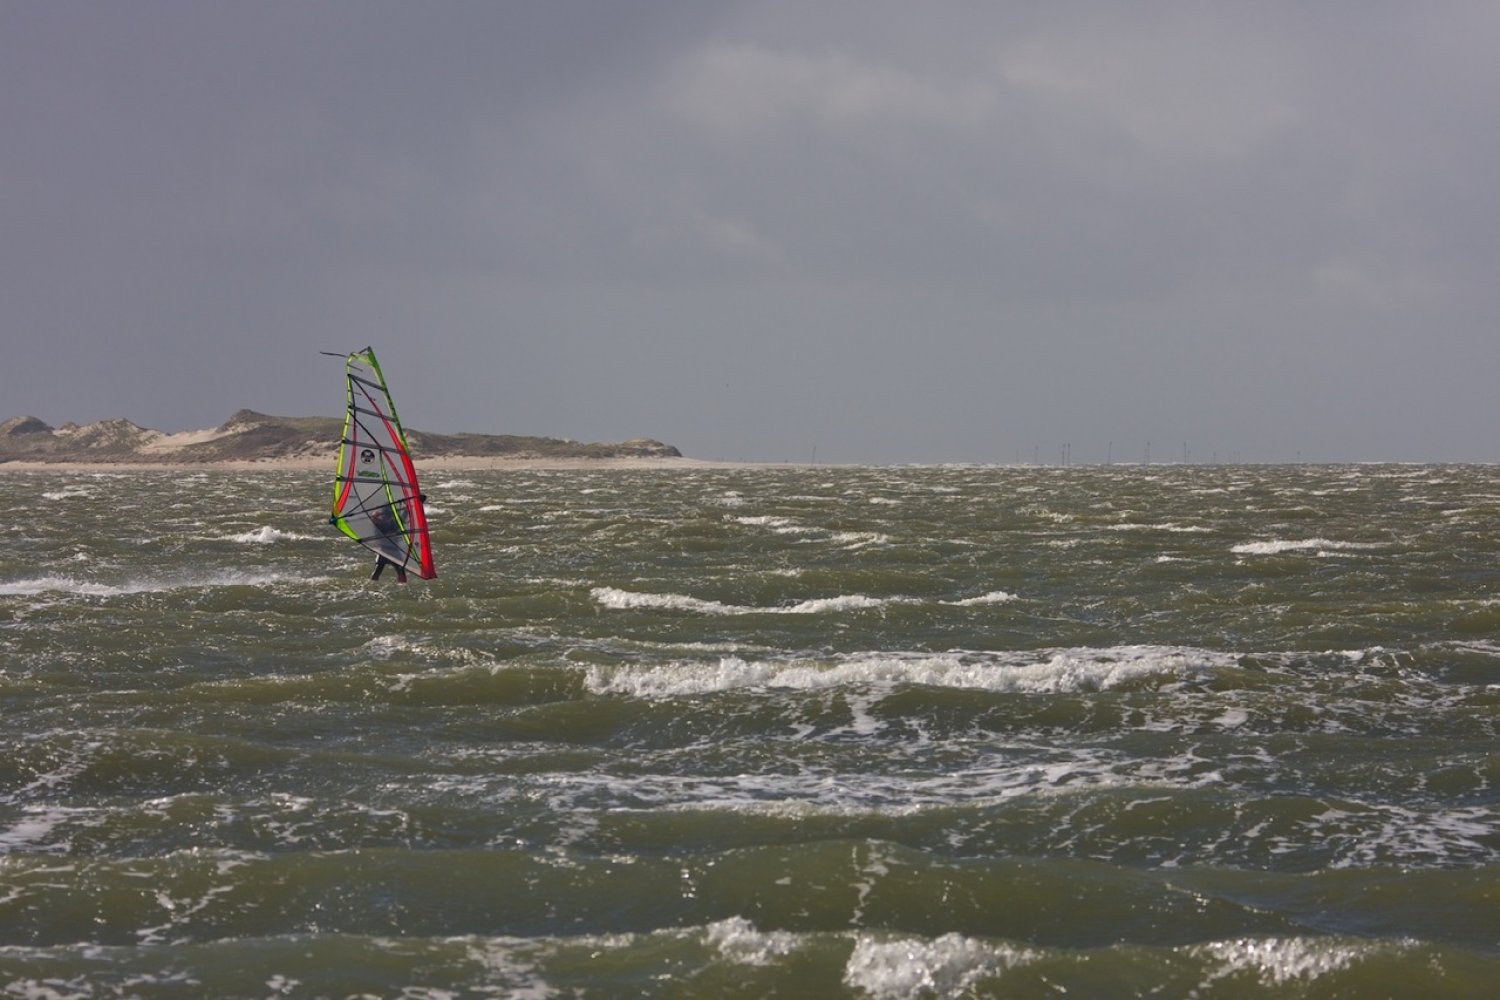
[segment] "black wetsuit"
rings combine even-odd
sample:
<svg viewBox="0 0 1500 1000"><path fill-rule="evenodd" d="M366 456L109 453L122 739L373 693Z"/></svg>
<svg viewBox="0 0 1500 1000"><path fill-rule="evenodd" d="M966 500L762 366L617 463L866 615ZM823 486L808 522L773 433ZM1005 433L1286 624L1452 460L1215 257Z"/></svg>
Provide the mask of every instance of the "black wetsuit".
<svg viewBox="0 0 1500 1000"><path fill-rule="evenodd" d="M383 555L378 555L375 568L370 579L375 580L379 578L384 569L388 565L393 566L396 570L398 583L407 583L407 575L404 567L388 559Z"/></svg>

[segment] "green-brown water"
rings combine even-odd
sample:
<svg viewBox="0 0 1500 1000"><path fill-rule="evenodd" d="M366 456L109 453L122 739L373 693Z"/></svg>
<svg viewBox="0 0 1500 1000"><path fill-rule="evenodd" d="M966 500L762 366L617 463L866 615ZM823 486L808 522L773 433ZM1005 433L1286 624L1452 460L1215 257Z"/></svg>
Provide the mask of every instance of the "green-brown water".
<svg viewBox="0 0 1500 1000"><path fill-rule="evenodd" d="M429 997L1486 996L1500 972L1500 470L1484 467L1231 467L1226 466L426 473L439 580L369 583L364 555L326 526L327 477L306 473L0 473L0 990L13 996Z"/></svg>

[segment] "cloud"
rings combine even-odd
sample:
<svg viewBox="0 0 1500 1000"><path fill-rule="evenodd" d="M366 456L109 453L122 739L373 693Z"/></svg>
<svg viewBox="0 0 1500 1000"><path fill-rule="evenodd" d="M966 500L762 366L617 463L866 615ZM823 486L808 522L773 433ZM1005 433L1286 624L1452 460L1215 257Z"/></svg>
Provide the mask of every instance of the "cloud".
<svg viewBox="0 0 1500 1000"><path fill-rule="evenodd" d="M887 124L930 126L973 133L995 109L993 80L952 86L898 67L836 51L814 53L771 49L751 44L714 44L693 53L672 77L668 99L679 114L712 134L736 138L763 138L777 128L794 122L843 131Z"/></svg>
<svg viewBox="0 0 1500 1000"><path fill-rule="evenodd" d="M1116 128L1154 156L1173 159L1234 159L1251 153L1300 120L1298 47L1255 30L1232 12L1209 20L1193 16L1170 18L1145 17L1133 8L1131 16L1112 17L1103 23L1053 24L1003 44L997 63L1005 81L1060 116L1088 116L1094 121L1072 117L1072 127Z"/></svg>
<svg viewBox="0 0 1500 1000"><path fill-rule="evenodd" d="M1084 440L1194 438L1195 453L1314 448L1307 428L1323 427L1355 458L1427 421L1453 430L1427 439L1484 443L1473 413L1496 350L1500 133L1489 127L1500 19L1493 3L1175 4L743 0L731 3L360 4L205 5L161 0L79 16L69 5L22 5L0 17L0 250L11 348L0 381L8 409L60 420L123 416L168 429L215 425L235 406L317 412L327 382L303 354L375 343L401 380L415 426L605 437L649 434L705 455L803 457L815 437L828 460L1010 458L1055 435ZM1368 385L1390 389L1415 373L1441 393L1408 397L1412 411L1351 420Z"/></svg>
<svg viewBox="0 0 1500 1000"><path fill-rule="evenodd" d="M1317 291L1326 301L1377 312L1411 308L1416 305L1437 302L1443 291L1441 283L1419 270L1399 267L1390 261L1367 254L1362 260L1349 257L1331 258L1316 265L1312 271L1312 282Z"/></svg>

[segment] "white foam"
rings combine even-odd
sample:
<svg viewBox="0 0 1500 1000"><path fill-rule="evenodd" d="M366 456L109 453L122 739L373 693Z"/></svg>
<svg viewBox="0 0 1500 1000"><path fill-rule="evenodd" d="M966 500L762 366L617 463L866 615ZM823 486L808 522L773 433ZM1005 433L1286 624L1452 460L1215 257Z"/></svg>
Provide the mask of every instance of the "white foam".
<svg viewBox="0 0 1500 1000"><path fill-rule="evenodd" d="M581 828L595 825L602 814L679 812L696 814L714 813L781 818L881 816L889 819L963 808L981 810L1017 799L1093 799L1103 789L1145 790L1199 788L1219 780L1192 772L1188 758L1155 759L1150 767L1130 767L1119 753L1101 749L1073 750L1015 745L1002 752L974 751L963 768L942 774L878 773L870 769L828 771L819 769L776 775L749 773L687 777L679 774L559 774L540 779L526 797L543 799L553 812ZM441 778L436 785L446 794L464 795L494 805L518 794L516 788L490 775ZM849 739L855 726L818 734L798 734L797 743L810 739L873 745L868 738ZM855 888L868 885L886 861L872 856ZM886 760L910 761L907 751L892 750Z"/></svg>
<svg viewBox="0 0 1500 1000"><path fill-rule="evenodd" d="M266 572L224 571L197 576L159 579L134 579L115 584L110 584L61 576L46 576L0 582L0 596L33 596L49 594L59 594L90 597L108 597L179 590L233 586L264 586L293 579L284 575Z"/></svg>
<svg viewBox="0 0 1500 1000"><path fill-rule="evenodd" d="M1373 951L1372 947L1317 939L1287 938L1244 938L1196 946L1193 951L1222 965L1209 980L1221 979L1242 971L1253 972L1264 985L1283 986L1293 982L1314 980L1326 974L1344 969Z"/></svg>
<svg viewBox="0 0 1500 1000"><path fill-rule="evenodd" d="M1387 863L1394 856L1406 861L1463 858L1489 859L1493 850L1486 841L1494 832L1492 813L1486 806L1425 810L1386 804L1350 803L1348 808L1330 808L1302 824L1316 841L1335 846L1338 858L1328 864L1330 868L1368 867Z"/></svg>
<svg viewBox="0 0 1500 1000"><path fill-rule="evenodd" d="M0 596L29 596L57 592L89 596L109 596L142 592L145 588L103 584L87 581L81 581L71 577L45 576L33 578L0 582Z"/></svg>
<svg viewBox="0 0 1500 1000"><path fill-rule="evenodd" d="M881 844L877 842L869 845L867 849L868 857L860 866L859 873L862 877L853 884L858 893L851 921L852 926L863 926L865 919L865 908L870 895L879 880L890 874L892 861L887 857Z"/></svg>
<svg viewBox="0 0 1500 1000"><path fill-rule="evenodd" d="M27 806L23 815L8 828L0 830L0 855L17 852L62 854L71 850L71 843L53 844L48 843L55 830L61 825L91 811L86 809L55 806L40 807Z"/></svg>
<svg viewBox="0 0 1500 1000"><path fill-rule="evenodd" d="M802 524L790 518L772 515L735 516L732 521L747 526L768 528L777 534L792 535L825 535L829 540L851 549L890 544L890 536L879 532L859 531L837 531L819 528Z"/></svg>
<svg viewBox="0 0 1500 1000"><path fill-rule="evenodd" d="M288 532L280 530L270 526L263 526L253 530L228 536L228 540L236 542L251 544L269 544L281 541L294 540L316 540L317 536Z"/></svg>
<svg viewBox="0 0 1500 1000"><path fill-rule="evenodd" d="M61 501L91 496L91 491L77 486L71 485L60 490L43 492L41 496L46 499L56 501Z"/></svg>
<svg viewBox="0 0 1500 1000"><path fill-rule="evenodd" d="M974 988L980 979L999 977L1004 971L1032 962L1039 957L1036 952L1002 943L985 943L952 932L930 940L911 938L886 939L859 934L844 970L843 983L876 998L904 998L924 995L953 996Z"/></svg>
<svg viewBox="0 0 1500 1000"><path fill-rule="evenodd" d="M1229 708L1211 722L1222 729L1231 729L1240 727L1248 721L1249 715L1243 708Z"/></svg>
<svg viewBox="0 0 1500 1000"><path fill-rule="evenodd" d="M850 725L831 731L829 735L835 737L845 734L852 734L859 737L871 737L877 735L882 729L884 724L877 718L873 711L880 699L868 695L852 694L846 697L846 704L852 716Z"/></svg>
<svg viewBox="0 0 1500 1000"><path fill-rule="evenodd" d="M968 607L999 604L1016 600L1016 595L1003 591L996 590L976 597L952 601L942 602L949 605L959 607Z"/></svg>
<svg viewBox="0 0 1500 1000"><path fill-rule="evenodd" d="M606 587L596 587L591 592L591 596L603 607L619 610L648 609L675 610L714 615L801 614L817 614L880 607L901 598L882 599L859 595L850 595L808 600L789 605L761 606L730 605L719 602L675 594L641 593Z"/></svg>
<svg viewBox="0 0 1500 1000"><path fill-rule="evenodd" d="M732 519L741 525L752 526L769 527L779 529L808 530L797 526L795 521L789 518L769 515L760 515L756 516L739 516Z"/></svg>
<svg viewBox="0 0 1500 1000"><path fill-rule="evenodd" d="M891 541L890 537L884 534L876 532L859 532L844 531L832 533L831 540L840 543L850 549L855 549L878 545L888 545Z"/></svg>
<svg viewBox="0 0 1500 1000"><path fill-rule="evenodd" d="M1237 660L1232 655L1173 647L1129 646L1104 649L1070 649L1027 652L923 654L870 652L828 660L800 659L754 661L735 656L722 657L715 663L682 661L646 666L590 666L584 682L593 693L660 699L753 688L815 690L855 685L915 685L1019 693L1052 693L1106 690L1140 678L1162 674L1175 678L1190 670L1231 665Z"/></svg>
<svg viewBox="0 0 1500 1000"><path fill-rule="evenodd" d="M1272 555L1287 552L1302 551L1370 550L1380 548L1379 544L1337 541L1321 538L1290 540L1278 539L1240 544L1232 547L1231 551L1236 554L1245 555Z"/></svg>
<svg viewBox="0 0 1500 1000"><path fill-rule="evenodd" d="M537 972L535 965L523 958L516 942L502 939L469 939L464 939L467 958L484 968L491 977L501 977L504 984L504 995L510 1000L545 1000L559 995L559 991ZM414 991L407 991L412 995L418 995ZM433 995L424 991L421 995Z"/></svg>
<svg viewBox="0 0 1500 1000"><path fill-rule="evenodd" d="M767 966L797 950L799 938L796 934L783 931L761 932L747 919L737 916L707 925L703 931L709 944L717 948L724 958L737 964Z"/></svg>

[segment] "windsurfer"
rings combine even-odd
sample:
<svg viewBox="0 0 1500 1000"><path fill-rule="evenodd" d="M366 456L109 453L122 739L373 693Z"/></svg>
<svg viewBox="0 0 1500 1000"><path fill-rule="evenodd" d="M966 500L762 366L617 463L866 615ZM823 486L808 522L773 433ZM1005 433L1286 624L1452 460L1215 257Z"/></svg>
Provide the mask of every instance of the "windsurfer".
<svg viewBox="0 0 1500 1000"><path fill-rule="evenodd" d="M371 347L346 355L346 413L338 455L331 525L378 556L372 578L378 578L387 565L395 566L398 579L405 583L408 569L424 580L436 576L421 496L403 431L397 419L388 388Z"/></svg>
<svg viewBox="0 0 1500 1000"><path fill-rule="evenodd" d="M383 555L378 555L375 568L370 578L372 580L377 580L387 565L395 567L397 576L397 582L403 584L407 583L407 575L404 567L388 559Z"/></svg>
<svg viewBox="0 0 1500 1000"><path fill-rule="evenodd" d="M390 536L400 533L399 522L394 510L388 503L370 511L369 515L373 527L383 536Z"/></svg>
<svg viewBox="0 0 1500 1000"><path fill-rule="evenodd" d="M391 504L387 503L370 510L369 515L372 526L382 537L394 537L401 533L400 523L394 508ZM387 565L393 566L396 570L398 583L407 583L405 567L378 553L376 565L371 577L372 580L378 579Z"/></svg>

